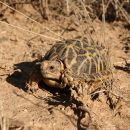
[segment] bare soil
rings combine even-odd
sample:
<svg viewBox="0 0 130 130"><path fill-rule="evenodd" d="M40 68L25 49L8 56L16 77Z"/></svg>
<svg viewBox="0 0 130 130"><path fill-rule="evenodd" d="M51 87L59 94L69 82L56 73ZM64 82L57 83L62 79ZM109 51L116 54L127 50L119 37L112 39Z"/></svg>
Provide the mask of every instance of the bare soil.
<svg viewBox="0 0 130 130"><path fill-rule="evenodd" d="M125 63L125 58L128 62L130 59L130 28L122 21L116 21L109 23L105 23L105 39L104 46L109 47L110 53L110 57L113 73L113 78L114 82L113 87L113 91L117 96L121 97L121 101L115 110L111 108L103 94L101 94L99 99L90 102L85 100L86 105L88 102L91 104L89 108L90 115L85 121L87 125L86 127L80 123L80 115L79 111L71 107L71 103L67 96L68 92L65 90L60 90L49 88L42 83L40 83L40 89L36 93L32 94L27 93L25 86L25 82L27 79L32 66L32 61L36 60L39 55L44 55L51 47L56 42L52 39L53 38L58 39L60 38L43 28L46 27L56 33L67 39L82 35L82 27L84 27L88 24L90 26L88 23L82 23L82 26L77 25L72 21L73 17L65 17L61 16L53 18L51 17L47 20L43 20L38 12L33 8L29 5L25 5L20 11L41 23L42 27L26 18L17 12L13 12L9 9L4 12L4 16L0 17L1 20L13 25L18 26L24 29L39 33L47 36L51 38L47 38L43 36L39 36L17 28L12 27L2 23L0 23L0 113L3 120L6 120L6 125L9 125L11 130L20 129L43 130L85 130L87 126L87 129L88 130L129 130L130 128L130 63ZM101 20L95 19L92 24L95 30L92 34L94 39L100 42L103 41L102 24ZM61 94L58 96L59 92Z"/></svg>

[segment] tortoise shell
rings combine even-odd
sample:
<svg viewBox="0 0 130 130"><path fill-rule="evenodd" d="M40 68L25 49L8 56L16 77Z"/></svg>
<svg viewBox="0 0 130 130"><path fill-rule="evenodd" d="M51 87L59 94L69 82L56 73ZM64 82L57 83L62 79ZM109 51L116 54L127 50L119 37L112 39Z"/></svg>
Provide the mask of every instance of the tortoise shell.
<svg viewBox="0 0 130 130"><path fill-rule="evenodd" d="M33 91L34 90L38 89L38 81L43 80L46 85L53 87L66 88L64 87L69 86L71 87L79 85L83 86L84 83L91 86L91 92L96 90L97 89L102 87L102 83L104 84L106 89L111 88L111 81L112 73L110 65L108 50L103 46L99 45L96 43L90 42L85 38L75 38L77 39L72 39L64 41L58 42L47 52L43 58L39 60L31 74L29 80L27 84L28 88ZM49 69L52 69L53 66L53 71Z"/></svg>
<svg viewBox="0 0 130 130"><path fill-rule="evenodd" d="M108 72L109 69L110 71L110 63L109 58L108 51L105 47L101 46L97 45L99 44L89 43L86 38L82 39L78 39L68 40L64 42L59 42L55 45L45 54L44 59L45 60L57 60L55 59L61 60L64 64L65 68L70 69L74 76L75 75L80 76L87 75L94 76L99 74L100 73L104 73Z"/></svg>

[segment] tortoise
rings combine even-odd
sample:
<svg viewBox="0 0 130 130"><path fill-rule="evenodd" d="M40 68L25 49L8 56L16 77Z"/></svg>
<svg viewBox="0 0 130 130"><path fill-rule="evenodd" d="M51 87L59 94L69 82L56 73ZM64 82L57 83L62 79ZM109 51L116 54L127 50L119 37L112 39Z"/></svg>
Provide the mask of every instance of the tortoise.
<svg viewBox="0 0 130 130"><path fill-rule="evenodd" d="M98 83L104 83L107 89L110 88L111 80L111 69L110 65L108 49L107 49L103 46L93 42L88 42L88 38L76 38L72 39L69 39L64 41L60 41L55 44L45 55L42 59L37 62L31 74L28 82L28 86L29 90L33 91L38 89L38 83L41 79L47 86L60 88L62 89L66 87L67 86L76 90L76 92L81 93L81 89L85 88L90 93L94 92L95 90L100 89L102 85L98 85Z"/></svg>

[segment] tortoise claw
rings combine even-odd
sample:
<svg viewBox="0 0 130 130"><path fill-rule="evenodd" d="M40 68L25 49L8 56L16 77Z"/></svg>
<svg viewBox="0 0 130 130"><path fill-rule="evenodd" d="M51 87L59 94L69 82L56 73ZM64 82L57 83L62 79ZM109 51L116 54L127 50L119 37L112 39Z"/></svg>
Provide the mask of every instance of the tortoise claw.
<svg viewBox="0 0 130 130"><path fill-rule="evenodd" d="M26 85L27 91L27 93L31 94L36 92L37 91L39 87L38 84L32 85L28 84Z"/></svg>

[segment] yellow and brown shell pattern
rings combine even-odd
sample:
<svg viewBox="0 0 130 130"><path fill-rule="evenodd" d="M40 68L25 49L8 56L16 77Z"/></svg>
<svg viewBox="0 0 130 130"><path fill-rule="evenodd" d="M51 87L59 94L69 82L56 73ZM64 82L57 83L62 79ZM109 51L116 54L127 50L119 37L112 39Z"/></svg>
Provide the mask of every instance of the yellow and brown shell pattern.
<svg viewBox="0 0 130 130"><path fill-rule="evenodd" d="M44 57L44 60L61 60L64 64L65 68L71 70L72 74L75 76L80 77L85 76L89 77L90 80L94 80L102 77L100 75L105 76L103 75L108 75L109 72L110 74L110 63L109 59L108 50L104 47L97 44L91 43L88 42L87 39L83 38L85 39L74 39L56 43L46 54Z"/></svg>

